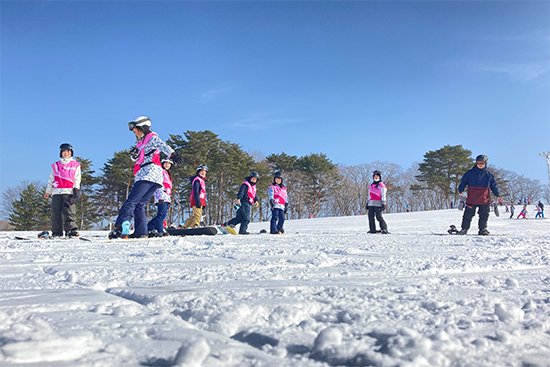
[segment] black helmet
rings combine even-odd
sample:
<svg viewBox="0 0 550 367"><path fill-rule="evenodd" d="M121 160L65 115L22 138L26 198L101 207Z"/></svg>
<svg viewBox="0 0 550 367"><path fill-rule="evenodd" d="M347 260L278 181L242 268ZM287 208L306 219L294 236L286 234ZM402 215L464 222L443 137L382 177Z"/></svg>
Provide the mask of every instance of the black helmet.
<svg viewBox="0 0 550 367"><path fill-rule="evenodd" d="M74 156L74 151L72 145L68 143L64 143L59 146L60 151L60 157L62 157L62 152L67 150L71 152L71 156Z"/></svg>
<svg viewBox="0 0 550 367"><path fill-rule="evenodd" d="M481 154L476 157L476 162L482 162L487 163L488 159L487 155Z"/></svg>
<svg viewBox="0 0 550 367"><path fill-rule="evenodd" d="M205 164L199 164L201 165L197 166L196 172L203 170L207 171L208 173L208 166Z"/></svg>
<svg viewBox="0 0 550 367"><path fill-rule="evenodd" d="M257 171L251 171L249 176L250 178L254 177L258 179L260 178L260 177Z"/></svg>
<svg viewBox="0 0 550 367"><path fill-rule="evenodd" d="M381 172L378 170L374 170L372 176L374 177L376 175L380 177L381 179L382 177Z"/></svg>
<svg viewBox="0 0 550 367"><path fill-rule="evenodd" d="M280 171L276 171L274 174L274 178L279 178L283 179L283 177Z"/></svg>

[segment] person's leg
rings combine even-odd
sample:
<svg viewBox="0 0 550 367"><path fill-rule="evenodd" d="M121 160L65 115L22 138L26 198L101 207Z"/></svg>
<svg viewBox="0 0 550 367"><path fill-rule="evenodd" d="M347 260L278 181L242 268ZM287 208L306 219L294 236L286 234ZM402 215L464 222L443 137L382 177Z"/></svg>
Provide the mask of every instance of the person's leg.
<svg viewBox="0 0 550 367"><path fill-rule="evenodd" d="M277 227L278 217L278 213L276 208L272 209L272 213L270 223L270 233L272 234L276 234L279 232Z"/></svg>
<svg viewBox="0 0 550 367"><path fill-rule="evenodd" d="M284 232L283 225L284 227L285 218L285 214L283 209L278 209L278 221L277 228L279 232Z"/></svg>
<svg viewBox="0 0 550 367"><path fill-rule="evenodd" d="M472 218L475 214L476 206L474 205L466 205L464 209L464 213L463 215L461 227L462 231L468 231L470 227Z"/></svg>
<svg viewBox="0 0 550 367"><path fill-rule="evenodd" d="M479 233L483 232L487 230L487 227L490 210L490 205L479 205L478 208L478 213L479 217L478 224Z"/></svg>
<svg viewBox="0 0 550 367"><path fill-rule="evenodd" d="M157 217L156 215L157 220L155 228L160 235L162 235L164 231L164 221L167 215L170 204L171 203L165 202L159 202L157 208L158 208L157 213Z"/></svg>
<svg viewBox="0 0 550 367"><path fill-rule="evenodd" d="M72 195L64 195L64 203L62 213L63 217L64 229L67 235L77 235L78 226L76 223L76 204L71 205L67 202Z"/></svg>
<svg viewBox="0 0 550 367"><path fill-rule="evenodd" d="M140 182L145 182L142 190L143 194L141 198L135 206L134 213L134 236L137 237L144 236L148 234L147 227L147 219L145 209L146 204L147 204L154 194L154 192L161 186L153 182L145 181L137 181ZM148 190L145 188L148 187Z"/></svg>
<svg viewBox="0 0 550 367"><path fill-rule="evenodd" d="M119 214L115 222L115 227L120 228L121 224L125 221L131 221L134 215L135 208L136 206L154 183L147 181L137 181L133 185L129 195L125 202L123 204L119 211Z"/></svg>
<svg viewBox="0 0 550 367"><path fill-rule="evenodd" d="M380 207L381 208L376 208L375 212L376 218L378 221L380 225L382 233L383 232L387 232L387 225L382 215L382 208Z"/></svg>
<svg viewBox="0 0 550 367"><path fill-rule="evenodd" d="M242 222L243 214L243 206L240 206L236 213L236 217L227 222L227 225L232 226L234 226L233 227Z"/></svg>
<svg viewBox="0 0 550 367"><path fill-rule="evenodd" d="M246 203L241 206L242 213L241 211L242 219L241 224L239 228L239 234L246 234L247 232L248 224L250 223L251 219L251 205L247 203Z"/></svg>
<svg viewBox="0 0 550 367"><path fill-rule="evenodd" d="M52 195L51 198L52 199L51 206L51 216L52 236L63 236L63 224L62 213L63 209L64 201L63 195Z"/></svg>
<svg viewBox="0 0 550 367"><path fill-rule="evenodd" d="M375 215L375 208L373 207L369 207L368 212L369 231L370 233L374 233L376 232Z"/></svg>

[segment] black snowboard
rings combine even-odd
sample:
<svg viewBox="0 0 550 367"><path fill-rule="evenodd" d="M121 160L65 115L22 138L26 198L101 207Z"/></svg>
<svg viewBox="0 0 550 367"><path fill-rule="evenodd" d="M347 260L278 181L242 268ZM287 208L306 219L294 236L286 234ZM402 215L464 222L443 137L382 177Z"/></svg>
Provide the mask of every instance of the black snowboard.
<svg viewBox="0 0 550 367"><path fill-rule="evenodd" d="M182 236L205 235L214 235L218 234L218 230L217 227L213 226L208 226L206 227L200 227L184 229L178 229L168 228L167 231L170 235L175 236Z"/></svg>

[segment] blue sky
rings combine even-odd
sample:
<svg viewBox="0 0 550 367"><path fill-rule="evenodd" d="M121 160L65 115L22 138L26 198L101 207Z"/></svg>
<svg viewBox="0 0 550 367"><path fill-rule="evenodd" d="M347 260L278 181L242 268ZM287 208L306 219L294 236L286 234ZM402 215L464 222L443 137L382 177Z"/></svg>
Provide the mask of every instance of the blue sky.
<svg viewBox="0 0 550 367"><path fill-rule="evenodd" d="M316 2L222 1L209 2L157 1L1 1L1 105L0 150L1 191L24 180L47 180L50 165L58 156L58 146L65 141L74 145L77 154L91 159L97 172L114 152L132 145L134 136L127 130L127 122L139 115L150 115L154 129L163 138L189 130L210 130L250 152L302 155L323 152L335 163L350 165L380 160L397 163L406 168L421 160L426 151L460 143L475 154L486 153L492 164L547 182L546 163L537 153L550 150L550 4L545 1L383 1Z"/></svg>

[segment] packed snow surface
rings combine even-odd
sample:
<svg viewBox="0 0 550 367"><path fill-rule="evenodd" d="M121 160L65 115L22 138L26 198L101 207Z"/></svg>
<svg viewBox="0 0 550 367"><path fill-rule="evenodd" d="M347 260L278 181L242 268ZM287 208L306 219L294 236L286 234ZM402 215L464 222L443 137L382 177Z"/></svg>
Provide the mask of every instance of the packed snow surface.
<svg viewBox="0 0 550 367"><path fill-rule="evenodd" d="M509 219L507 213L489 217L489 237L437 235L432 232L445 233L450 223L460 225L461 211L449 210L385 215L391 235L369 234L366 216L287 221L285 235L259 234L260 229L268 229L268 223L253 223L250 228L255 234L248 236L228 235L106 241L107 232L82 232L94 242L77 240L37 240L34 232L0 232L0 365L51 366L471 366L550 366L550 221ZM13 239L16 235L33 238L27 241ZM471 233L477 233L475 217Z"/></svg>

